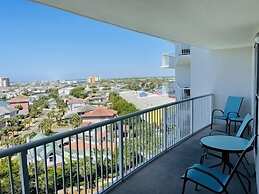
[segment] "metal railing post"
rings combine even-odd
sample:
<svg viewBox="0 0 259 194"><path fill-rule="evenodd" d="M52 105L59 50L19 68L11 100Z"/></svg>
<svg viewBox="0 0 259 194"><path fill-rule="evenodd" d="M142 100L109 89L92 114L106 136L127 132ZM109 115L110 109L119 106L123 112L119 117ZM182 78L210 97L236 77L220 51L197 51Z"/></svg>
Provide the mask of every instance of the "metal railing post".
<svg viewBox="0 0 259 194"><path fill-rule="evenodd" d="M20 155L21 159L20 160L20 176L21 182L22 194L29 194L29 178L27 162L27 150L23 151L22 151Z"/></svg>
<svg viewBox="0 0 259 194"><path fill-rule="evenodd" d="M190 114L190 121L191 127L190 125L191 129L191 134L193 134L194 130L194 104L193 106L194 102L193 101L195 100L191 100L191 103L190 110L191 108L190 112L191 116Z"/></svg>
<svg viewBox="0 0 259 194"><path fill-rule="evenodd" d="M167 107L165 107L163 111L163 125L164 131L163 129L164 133L164 147L163 145L164 149L165 150L166 150L168 146L167 143L167 138L168 124L167 111Z"/></svg>
<svg viewBox="0 0 259 194"><path fill-rule="evenodd" d="M123 159L124 161L123 157L124 153L123 154L124 149L123 142L123 120L119 121L118 129L119 133L119 174L121 179L123 179L124 175L123 162L124 164Z"/></svg>

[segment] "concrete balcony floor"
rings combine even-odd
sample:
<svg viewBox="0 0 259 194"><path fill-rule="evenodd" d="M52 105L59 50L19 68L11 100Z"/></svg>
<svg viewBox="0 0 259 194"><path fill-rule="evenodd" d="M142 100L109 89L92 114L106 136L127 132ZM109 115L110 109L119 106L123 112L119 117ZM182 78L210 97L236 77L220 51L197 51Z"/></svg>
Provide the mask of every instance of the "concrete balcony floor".
<svg viewBox="0 0 259 194"><path fill-rule="evenodd" d="M180 194L182 190L182 181L181 176L185 171L185 169L195 163L199 163L200 158L202 151L201 146L199 141L201 137L208 135L210 129L206 129L199 132L192 137L181 143L137 172L129 177L116 187L113 190L109 191L109 194ZM245 193L240 184L236 176L234 176L229 185L228 190L230 194L240 194ZM194 191L195 185L189 181L186 186L185 194L207 194L211 192L204 188L199 187L199 191ZM247 154L250 164L249 168L250 172L254 172L253 151ZM249 179L251 180L252 186L251 194L257 194L255 176ZM220 160L210 156L205 162L207 164L214 164ZM231 158L233 165L236 160L238 158L235 155ZM241 165L239 168L240 172L244 170ZM244 180L245 184L247 182Z"/></svg>

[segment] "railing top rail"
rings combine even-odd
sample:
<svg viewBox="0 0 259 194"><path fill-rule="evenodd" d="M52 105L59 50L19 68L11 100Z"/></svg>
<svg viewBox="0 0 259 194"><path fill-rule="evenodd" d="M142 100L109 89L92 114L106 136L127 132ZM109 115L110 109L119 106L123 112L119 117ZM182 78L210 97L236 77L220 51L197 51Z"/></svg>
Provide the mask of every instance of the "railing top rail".
<svg viewBox="0 0 259 194"><path fill-rule="evenodd" d="M138 116L145 113L164 108L174 105L180 104L186 102L214 95L212 94L207 94L205 95L199 96L178 101L165 104L162 105L149 108L139 111L125 115L121 116L108 120L93 124L89 126L74 129L74 130L69 131L61 133L59 133L31 142L20 145L17 145L13 147L7 148L0 150L0 158L13 155L22 152L29 150L35 147L41 146L52 142L58 141L65 138L91 130L97 128L99 128L106 125L120 121L133 117Z"/></svg>

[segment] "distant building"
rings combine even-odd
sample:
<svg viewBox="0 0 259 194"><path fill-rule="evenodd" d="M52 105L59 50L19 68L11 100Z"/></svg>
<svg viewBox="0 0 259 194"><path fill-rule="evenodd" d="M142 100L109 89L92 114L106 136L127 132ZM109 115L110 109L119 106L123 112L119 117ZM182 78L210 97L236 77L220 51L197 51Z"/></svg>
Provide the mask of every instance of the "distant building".
<svg viewBox="0 0 259 194"><path fill-rule="evenodd" d="M88 76L87 82L90 84L94 84L99 81L100 81L100 77L98 76L90 76L89 78Z"/></svg>
<svg viewBox="0 0 259 194"><path fill-rule="evenodd" d="M8 103L14 108L20 109L18 107L20 106L21 108L18 113L20 115L27 115L29 112L29 99L25 96L19 96L15 97L9 100Z"/></svg>
<svg viewBox="0 0 259 194"><path fill-rule="evenodd" d="M117 116L117 111L110 109L109 109L105 107L98 107L93 110L88 112L87 112L83 115L82 116L83 122L87 122L96 123L106 120L111 119Z"/></svg>
<svg viewBox="0 0 259 194"><path fill-rule="evenodd" d="M150 92L138 91L140 92L133 91L129 90L131 91L124 91L119 93L119 95L127 101L135 105L137 109L141 110L161 105L168 103L175 102L176 100L175 98L162 95L158 94L148 93Z"/></svg>
<svg viewBox="0 0 259 194"><path fill-rule="evenodd" d="M156 94L151 93L142 91L137 92L135 91L125 91L119 93L120 96L130 103L134 104L138 110L141 110L158 106L169 103L175 102L177 98L173 97L169 97L164 95ZM155 111L154 111L148 117L142 118L146 120L146 121L153 122L159 124L161 124L162 118L161 119L161 114Z"/></svg>
<svg viewBox="0 0 259 194"><path fill-rule="evenodd" d="M54 149L53 144L46 144L46 154L47 166L53 166L54 164ZM61 164L62 160L62 154L61 149L59 145L59 142L55 142L55 148L56 160L56 164ZM37 161L44 161L44 154L45 156L44 150L44 146L38 146L36 149L37 157L36 155ZM29 164L30 164L34 163L35 155L34 156L34 152L31 148L29 151L28 149L27 160ZM27 140L28 144L30 142L33 142L43 138L46 138L47 136L43 134L38 134L32 138Z"/></svg>
<svg viewBox="0 0 259 194"><path fill-rule="evenodd" d="M16 116L16 115L18 112L19 111L15 108L14 108L10 105L4 101L0 101L0 119L6 118L10 118Z"/></svg>
<svg viewBox="0 0 259 194"><path fill-rule="evenodd" d="M8 77L0 77L0 89L1 87L4 88L11 86L10 85L10 81Z"/></svg>
<svg viewBox="0 0 259 194"><path fill-rule="evenodd" d="M70 91L75 87L63 87L65 88L61 88L58 90L59 96L64 97L64 96L68 96L70 93Z"/></svg>
<svg viewBox="0 0 259 194"><path fill-rule="evenodd" d="M57 103L55 99L53 98L52 98L48 100L48 108L51 109L56 109L57 107Z"/></svg>
<svg viewBox="0 0 259 194"><path fill-rule="evenodd" d="M69 110L69 111L65 113L64 118L65 119L70 119L74 114L78 114L80 116L86 113L95 109L93 106L86 104L85 105L75 108L72 109L74 110Z"/></svg>
<svg viewBox="0 0 259 194"><path fill-rule="evenodd" d="M68 107L69 112L70 111L74 111L79 108L82 107L86 106L85 105L85 101L81 99L77 98L72 98L74 99L68 99L66 103L67 103Z"/></svg>

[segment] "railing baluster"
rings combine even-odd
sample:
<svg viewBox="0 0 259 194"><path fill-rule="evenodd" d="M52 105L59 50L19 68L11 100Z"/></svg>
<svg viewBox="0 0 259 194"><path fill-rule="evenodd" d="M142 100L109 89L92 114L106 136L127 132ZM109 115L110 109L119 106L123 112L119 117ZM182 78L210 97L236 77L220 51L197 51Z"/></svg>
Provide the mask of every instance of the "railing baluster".
<svg viewBox="0 0 259 194"><path fill-rule="evenodd" d="M87 181L86 166L86 157L85 144L85 140L86 142L85 137L85 133L83 132L82 136L83 134L83 159L84 173L83 171L84 175L84 190L85 194L87 194Z"/></svg>
<svg viewBox="0 0 259 194"><path fill-rule="evenodd" d="M130 136L131 138L131 130L130 123L131 125L130 120L131 119L127 119L128 126L128 130L127 137L128 138L127 141L128 150L128 154L126 154L126 158L128 155L128 161L129 159L128 164L128 169L125 173L126 174L128 174L128 171L131 172L132 170L131 162L132 164L131 156L132 150L131 141Z"/></svg>
<svg viewBox="0 0 259 194"><path fill-rule="evenodd" d="M112 185L114 181L113 174L113 153L114 155L113 150L114 152L113 147L113 124L111 124L110 127L111 142L111 171L112 183Z"/></svg>
<svg viewBox="0 0 259 194"><path fill-rule="evenodd" d="M61 142L61 152L62 166L62 179L63 193L66 193L66 189L65 176L65 167L64 152L64 141L62 137Z"/></svg>
<svg viewBox="0 0 259 194"><path fill-rule="evenodd" d="M79 170L80 172L79 159L79 153L78 138L78 134L76 134L76 153L77 167L77 188L78 194L80 194L80 173Z"/></svg>
<svg viewBox="0 0 259 194"><path fill-rule="evenodd" d="M101 157L101 180L102 190L104 190L104 182L103 167L103 131L102 133L103 128L101 127L100 126L100 131L101 131L100 135L101 143L101 153L100 151Z"/></svg>
<svg viewBox="0 0 259 194"><path fill-rule="evenodd" d="M163 143L164 141L164 147L163 145L165 151L167 148L167 136L168 122L167 113L168 115L167 108L162 109L164 110L163 115L163 127L164 131L163 129L164 135L163 133L164 138Z"/></svg>
<svg viewBox="0 0 259 194"><path fill-rule="evenodd" d="M39 188L38 177L38 172L37 157L37 152L36 147L33 148L34 158L34 168L35 182L35 190L36 194L40 193L39 192Z"/></svg>
<svg viewBox="0 0 259 194"><path fill-rule="evenodd" d="M97 141L97 129L98 129L100 128L95 128L94 132L95 136L95 140L94 138L95 144L95 151L94 149L95 153L95 163L96 173L95 171L96 175L95 174L96 181L96 190L98 194L99 192L99 185L98 180L99 182L98 175L98 155L97 150L98 152Z"/></svg>
<svg viewBox="0 0 259 194"><path fill-rule="evenodd" d="M20 153L21 160L20 158L20 174L21 182L22 194L28 194L29 192L29 176L27 162L27 150L25 150Z"/></svg>
<svg viewBox="0 0 259 194"><path fill-rule="evenodd" d="M123 123L122 119L119 123L118 127L119 137L119 175L120 179L123 179L124 175L123 166L124 166L123 164L124 152L123 137Z"/></svg>
<svg viewBox="0 0 259 194"><path fill-rule="evenodd" d="M47 160L46 145L45 143L43 149L44 147L44 163L45 177L45 193L48 194L49 190L48 185L48 171Z"/></svg>
<svg viewBox="0 0 259 194"><path fill-rule="evenodd" d="M193 134L194 130L194 107L193 103L194 105L193 100L190 101L191 104L190 109L191 109L190 112L190 116L191 130L191 134Z"/></svg>
<svg viewBox="0 0 259 194"><path fill-rule="evenodd" d="M133 151L133 155L132 153L133 159L132 157L133 161L133 169L137 168L136 167L136 162L135 157L136 159L135 154L136 154L135 151L136 153L135 148L135 129L134 131L135 127L134 122L132 117L131 119L132 133L132 142L133 146L132 144Z"/></svg>
<svg viewBox="0 0 259 194"><path fill-rule="evenodd" d="M125 128L122 129L125 130L121 132L125 135L123 136L125 136L123 144L124 144L123 148L124 154L123 161L124 159L123 165L124 163L123 169L124 167L124 171L127 175L127 164L128 160L127 162L128 150L128 142L127 140L128 136L127 127L126 125L127 121L125 121L124 124L125 124ZM120 128L119 130L119 139L120 137ZM120 146L120 141L119 144L119 149L121 149ZM120 122L119 125L120 127Z"/></svg>
<svg viewBox="0 0 259 194"><path fill-rule="evenodd" d="M148 130L147 132L148 124L148 120L147 122L148 118L147 113L145 113L145 161L148 161Z"/></svg>
<svg viewBox="0 0 259 194"><path fill-rule="evenodd" d="M72 169L73 171L72 167L73 163L72 165L72 155L71 140L71 136L69 136L69 156L70 170L70 184L71 194L73 194L73 174L71 173L73 173Z"/></svg>
<svg viewBox="0 0 259 194"><path fill-rule="evenodd" d="M93 175L92 170L93 172L92 165L92 143L91 139L92 131L90 130L88 131L89 139L89 156L90 170L90 186L89 184L91 194L93 194Z"/></svg>
<svg viewBox="0 0 259 194"><path fill-rule="evenodd" d="M10 188L10 192L13 194L14 194L14 181L13 177L12 164L11 157L13 156L8 156L8 172L9 176Z"/></svg>
<svg viewBox="0 0 259 194"><path fill-rule="evenodd" d="M142 114L141 117L141 124L142 138L142 152L141 150L142 156L142 161L143 159L142 163L144 163L145 162L144 157L144 135L145 137L144 133L145 135L144 126L145 126L144 123L144 114Z"/></svg>
<svg viewBox="0 0 259 194"><path fill-rule="evenodd" d="M135 129L136 137L136 162L137 166L136 164L137 168L139 165L139 122L137 117L135 115L134 119L135 117L136 129L135 127L136 131Z"/></svg>
<svg viewBox="0 0 259 194"><path fill-rule="evenodd" d="M56 162L56 153L55 142L53 142L53 160L54 174L54 193L57 194L57 168L56 165L57 167Z"/></svg>
<svg viewBox="0 0 259 194"><path fill-rule="evenodd" d="M115 129L115 139L114 137L115 141L115 167L116 181L118 181L118 172L119 174L118 169L118 144L117 146L118 142L117 141L118 137L117 130L118 132L117 126L117 122L113 125Z"/></svg>
<svg viewBox="0 0 259 194"><path fill-rule="evenodd" d="M107 186L109 186L109 180L108 173L109 169L108 162L108 156L109 152L108 143L108 134L107 125L105 125L105 132L106 136L105 140L106 144L105 142L106 146L106 178L107 184L106 182Z"/></svg>

